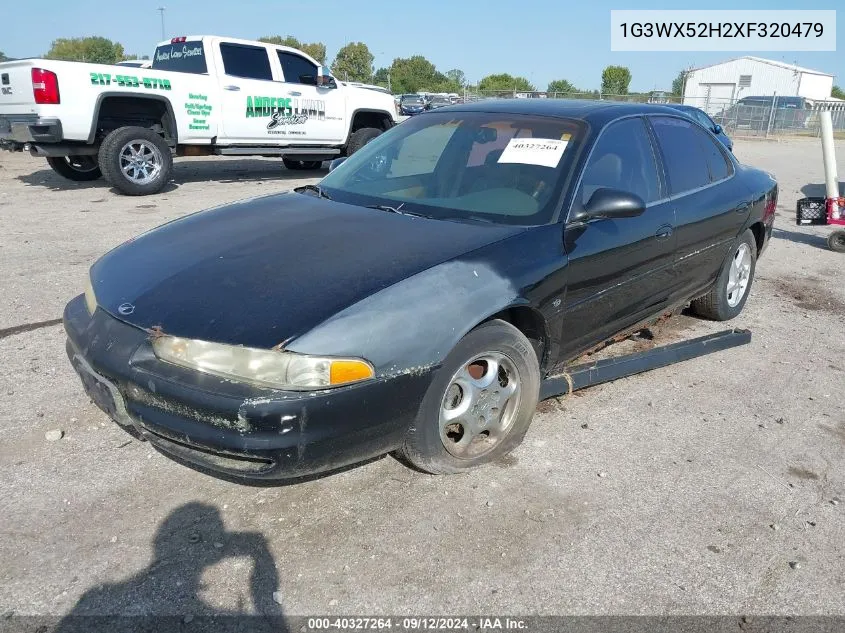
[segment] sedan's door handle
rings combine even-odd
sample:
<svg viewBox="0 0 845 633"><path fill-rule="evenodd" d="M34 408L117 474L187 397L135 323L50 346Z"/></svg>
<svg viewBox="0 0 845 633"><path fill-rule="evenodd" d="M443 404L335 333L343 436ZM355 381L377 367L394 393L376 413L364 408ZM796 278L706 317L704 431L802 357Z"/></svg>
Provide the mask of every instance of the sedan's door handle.
<svg viewBox="0 0 845 633"><path fill-rule="evenodd" d="M240 87L236 85L228 85L223 87L225 88L223 89L230 91L240 91Z"/></svg>
<svg viewBox="0 0 845 633"><path fill-rule="evenodd" d="M665 225L660 227L654 236L659 240L663 240L667 239L672 235L673 231L673 227L669 225Z"/></svg>
<svg viewBox="0 0 845 633"><path fill-rule="evenodd" d="M293 96L301 96L301 92L295 91L290 91L289 90L288 95Z"/></svg>

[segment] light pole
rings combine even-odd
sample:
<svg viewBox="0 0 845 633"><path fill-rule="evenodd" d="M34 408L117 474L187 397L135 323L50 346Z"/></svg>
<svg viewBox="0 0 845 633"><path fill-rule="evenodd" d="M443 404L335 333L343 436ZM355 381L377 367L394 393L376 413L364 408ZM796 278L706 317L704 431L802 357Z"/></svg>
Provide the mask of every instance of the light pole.
<svg viewBox="0 0 845 633"><path fill-rule="evenodd" d="M163 42L166 39L165 30L165 13L166 7L160 7L156 10L160 12L161 22L161 38Z"/></svg>

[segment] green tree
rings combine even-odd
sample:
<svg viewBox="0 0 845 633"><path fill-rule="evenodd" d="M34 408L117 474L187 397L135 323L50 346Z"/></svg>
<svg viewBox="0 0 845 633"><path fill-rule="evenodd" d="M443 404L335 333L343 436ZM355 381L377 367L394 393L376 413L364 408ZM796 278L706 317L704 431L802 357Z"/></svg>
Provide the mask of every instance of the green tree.
<svg viewBox="0 0 845 633"><path fill-rule="evenodd" d="M302 45L298 39L289 35L283 38L281 35L273 35L271 36L263 36L257 39L258 41L280 46L286 46L299 49Z"/></svg>
<svg viewBox="0 0 845 633"><path fill-rule="evenodd" d="M373 77L373 83L380 86L387 87L390 82L390 69L382 67L378 69L375 73Z"/></svg>
<svg viewBox="0 0 845 633"><path fill-rule="evenodd" d="M842 99L845 100L845 91L838 86L834 85L831 91L831 97L838 99Z"/></svg>
<svg viewBox="0 0 845 633"><path fill-rule="evenodd" d="M326 54L326 48L325 44L318 42L313 43L303 43L301 50L313 58L321 64L325 64L327 55Z"/></svg>
<svg viewBox="0 0 845 633"><path fill-rule="evenodd" d="M1 50L0 53L0 62L5 61L9 59Z"/></svg>
<svg viewBox="0 0 845 633"><path fill-rule="evenodd" d="M689 76L689 71L685 70L681 70L673 81L672 84L672 92L671 90L673 96L683 96L687 77Z"/></svg>
<svg viewBox="0 0 845 633"><path fill-rule="evenodd" d="M101 37L86 37L82 38L60 38L53 41L51 48L44 56L49 59L92 62L96 63L111 64L124 60L125 56L123 47L120 43Z"/></svg>
<svg viewBox="0 0 845 633"><path fill-rule="evenodd" d="M536 88L525 78L505 73L489 75L481 79L478 85L478 89L482 91L496 91L503 92L507 91L524 92L533 92Z"/></svg>
<svg viewBox="0 0 845 633"><path fill-rule="evenodd" d="M296 38L290 35L283 37L276 35L271 36L261 36L258 41L277 45L290 47L304 52L320 63L325 65L326 55L326 48L325 44L320 42L308 43L301 42Z"/></svg>
<svg viewBox="0 0 845 633"><path fill-rule="evenodd" d="M433 91L436 86L446 81L446 77L437 71L434 65L423 56L416 55L409 58L395 58L390 69L393 90L395 94L403 93L414 93L422 90Z"/></svg>
<svg viewBox="0 0 845 633"><path fill-rule="evenodd" d="M466 84L466 79L465 74L462 70L458 69L453 69L446 72L445 75L449 81L458 86L459 89L462 89Z"/></svg>
<svg viewBox="0 0 845 633"><path fill-rule="evenodd" d="M602 73L602 85L601 90L603 94L618 95L624 95L628 94L628 89L631 79L631 73L627 67L617 66L607 66Z"/></svg>
<svg viewBox="0 0 845 633"><path fill-rule="evenodd" d="M547 93L574 93L578 91L571 83L564 79L560 79L558 80L554 80L549 83L547 89Z"/></svg>
<svg viewBox="0 0 845 633"><path fill-rule="evenodd" d="M332 65L332 73L341 80L349 81L370 82L373 76L373 63L374 57L365 44L361 42L350 42L340 49Z"/></svg>

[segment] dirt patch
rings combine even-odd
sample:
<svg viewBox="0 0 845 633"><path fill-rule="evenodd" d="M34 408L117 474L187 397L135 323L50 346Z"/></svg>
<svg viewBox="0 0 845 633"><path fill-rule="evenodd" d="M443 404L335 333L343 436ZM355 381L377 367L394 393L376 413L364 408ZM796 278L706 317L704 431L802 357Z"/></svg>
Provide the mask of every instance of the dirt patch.
<svg viewBox="0 0 845 633"><path fill-rule="evenodd" d="M789 299L799 308L811 311L825 311L840 316L845 316L845 303L837 297L832 295L830 291L811 279L791 279L787 278L773 281L775 295Z"/></svg>
<svg viewBox="0 0 845 633"><path fill-rule="evenodd" d="M817 480L820 478L818 474L808 469L800 467L795 467L793 466L788 468L787 473L792 476L796 477L803 480Z"/></svg>
<svg viewBox="0 0 845 633"><path fill-rule="evenodd" d="M835 437L841 442L845 445L845 423L842 423L837 426L820 425L824 430Z"/></svg>

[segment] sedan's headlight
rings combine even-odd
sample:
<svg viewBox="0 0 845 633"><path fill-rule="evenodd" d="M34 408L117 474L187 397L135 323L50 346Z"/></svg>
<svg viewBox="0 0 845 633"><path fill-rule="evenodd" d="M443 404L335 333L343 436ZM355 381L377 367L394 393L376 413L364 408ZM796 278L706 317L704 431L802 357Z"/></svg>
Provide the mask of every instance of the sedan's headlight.
<svg viewBox="0 0 845 633"><path fill-rule="evenodd" d="M89 277L87 282L84 294L85 298L86 306L89 314L93 315L96 310L97 306L97 302L92 283Z"/></svg>
<svg viewBox="0 0 845 633"><path fill-rule="evenodd" d="M215 375L278 389L301 390L327 388L365 380L374 377L374 369L366 360L351 358L318 357L285 351L259 349L216 343L165 335L153 337L152 344L156 357L167 362Z"/></svg>

